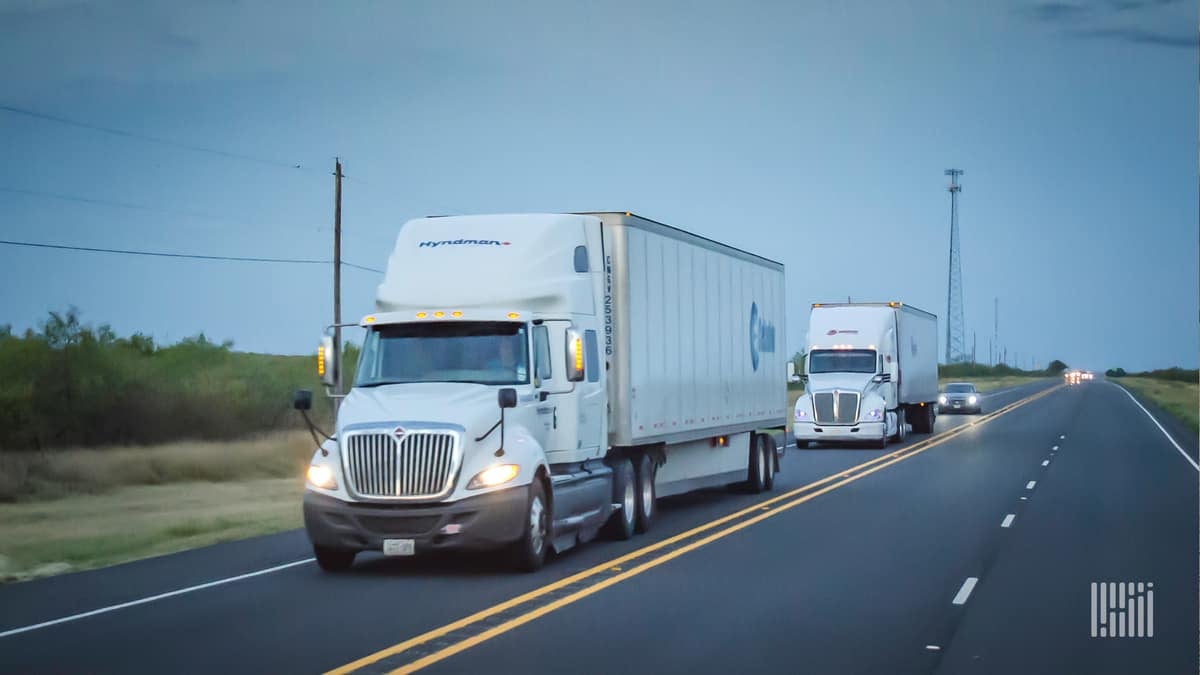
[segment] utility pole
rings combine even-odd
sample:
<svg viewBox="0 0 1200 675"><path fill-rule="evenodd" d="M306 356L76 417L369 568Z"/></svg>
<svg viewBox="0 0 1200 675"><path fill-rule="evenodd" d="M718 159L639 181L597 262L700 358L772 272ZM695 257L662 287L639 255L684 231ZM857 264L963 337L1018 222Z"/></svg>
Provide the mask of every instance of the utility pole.
<svg viewBox="0 0 1200 675"><path fill-rule="evenodd" d="M973 364L977 363L976 351L977 343L977 332L973 331L972 335L973 339L972 344L971 361Z"/></svg>
<svg viewBox="0 0 1200 675"><path fill-rule="evenodd" d="M998 297L994 297L994 321L993 342L997 345L997 349L999 344L998 339Z"/></svg>
<svg viewBox="0 0 1200 675"><path fill-rule="evenodd" d="M333 273L334 294L333 298L334 320L334 349L338 366L336 370L333 404L335 420L340 407L342 391L342 361L341 327L340 275L341 267L341 199L342 169L339 158L335 158L335 173L334 244Z"/></svg>

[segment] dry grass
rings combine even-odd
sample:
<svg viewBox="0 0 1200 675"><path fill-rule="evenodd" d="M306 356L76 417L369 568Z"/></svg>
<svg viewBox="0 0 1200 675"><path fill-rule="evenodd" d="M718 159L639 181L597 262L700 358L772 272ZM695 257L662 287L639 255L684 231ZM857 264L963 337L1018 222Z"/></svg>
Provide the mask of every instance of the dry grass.
<svg viewBox="0 0 1200 675"><path fill-rule="evenodd" d="M1113 380L1150 400L1185 423L1193 431L1200 431L1200 383L1132 377L1121 377Z"/></svg>
<svg viewBox="0 0 1200 675"><path fill-rule="evenodd" d="M228 541L301 527L302 523L301 507L302 482L299 476L286 479L266 479L221 483L180 483L168 485L122 487L101 495L79 495L47 501L0 504L0 581L20 580L91 568Z"/></svg>
<svg viewBox="0 0 1200 675"><path fill-rule="evenodd" d="M258 438L239 441L178 442L159 446L59 450L39 452L0 452L0 502L54 499L85 494L101 494L127 486L161 485L185 482L207 482L220 483L300 476L315 447L307 432L282 432Z"/></svg>

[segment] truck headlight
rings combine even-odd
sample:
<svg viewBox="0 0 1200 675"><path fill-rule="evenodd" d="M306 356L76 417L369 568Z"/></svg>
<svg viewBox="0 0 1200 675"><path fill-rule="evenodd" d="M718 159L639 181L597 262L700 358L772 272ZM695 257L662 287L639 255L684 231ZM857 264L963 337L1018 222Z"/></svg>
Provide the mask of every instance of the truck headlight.
<svg viewBox="0 0 1200 675"><path fill-rule="evenodd" d="M977 403L978 399L976 395L970 395L968 399L968 403L973 405Z"/></svg>
<svg viewBox="0 0 1200 675"><path fill-rule="evenodd" d="M869 420L878 420L882 419L882 410L877 408L878 409L873 409L867 412L866 418Z"/></svg>
<svg viewBox="0 0 1200 675"><path fill-rule="evenodd" d="M939 404L945 405L947 402L947 397L943 395L940 395L938 399Z"/></svg>
<svg viewBox="0 0 1200 675"><path fill-rule="evenodd" d="M808 419L808 414L806 410L802 407L795 408L794 419L796 421L804 421Z"/></svg>
<svg viewBox="0 0 1200 675"><path fill-rule="evenodd" d="M506 483L514 479L519 474L519 466L514 464L503 464L490 467L476 474L467 485L467 489L479 489L487 487L492 487Z"/></svg>
<svg viewBox="0 0 1200 675"><path fill-rule="evenodd" d="M307 478L310 484L319 488L332 490L337 488L337 484L333 472L328 466L321 464L314 464L309 467L307 474Z"/></svg>

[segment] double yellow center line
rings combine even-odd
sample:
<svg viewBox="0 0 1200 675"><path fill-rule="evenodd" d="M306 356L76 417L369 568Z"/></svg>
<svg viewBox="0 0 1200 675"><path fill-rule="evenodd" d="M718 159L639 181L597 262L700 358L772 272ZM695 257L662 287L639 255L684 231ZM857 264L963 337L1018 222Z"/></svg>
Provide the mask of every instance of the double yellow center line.
<svg viewBox="0 0 1200 675"><path fill-rule="evenodd" d="M1049 394L1064 386L1060 384L1015 402L970 422L766 500L531 591L404 641L333 670L330 674L346 674L369 668L373 672L412 673L464 651L639 574L889 466L912 457Z"/></svg>

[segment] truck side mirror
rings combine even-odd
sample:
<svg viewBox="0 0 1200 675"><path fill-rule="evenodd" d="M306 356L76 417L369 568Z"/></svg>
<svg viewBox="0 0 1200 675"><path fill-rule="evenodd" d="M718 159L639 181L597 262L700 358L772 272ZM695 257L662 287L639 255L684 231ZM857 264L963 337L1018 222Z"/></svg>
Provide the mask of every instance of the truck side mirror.
<svg viewBox="0 0 1200 675"><path fill-rule="evenodd" d="M796 367L794 361L787 361L787 373L789 381L797 381L796 372Z"/></svg>
<svg viewBox="0 0 1200 675"><path fill-rule="evenodd" d="M312 403L312 392L309 390L301 390L303 389L294 391L293 400L293 409L301 411L307 411L311 409Z"/></svg>
<svg viewBox="0 0 1200 675"><path fill-rule="evenodd" d="M498 391L498 404L501 409L511 408L515 408L517 404L517 394L515 388L503 388Z"/></svg>
<svg viewBox="0 0 1200 675"><path fill-rule="evenodd" d="M323 336L320 344L318 348L317 361L317 370L323 384L331 387L336 385L337 377L336 373L338 367L337 352L334 346L334 341L332 336Z"/></svg>

